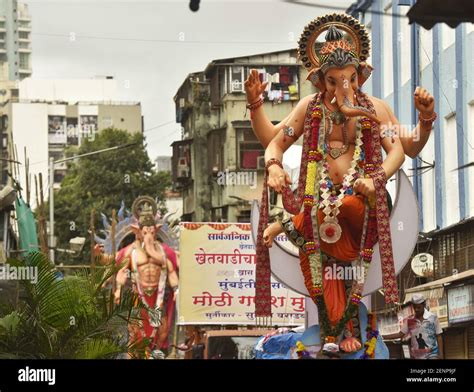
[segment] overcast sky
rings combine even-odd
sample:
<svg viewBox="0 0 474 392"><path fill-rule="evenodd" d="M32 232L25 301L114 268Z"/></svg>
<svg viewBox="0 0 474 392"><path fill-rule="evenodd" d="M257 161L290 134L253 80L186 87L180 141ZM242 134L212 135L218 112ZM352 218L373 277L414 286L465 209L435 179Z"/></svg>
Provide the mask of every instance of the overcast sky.
<svg viewBox="0 0 474 392"><path fill-rule="evenodd" d="M291 4L276 0L249 1L241 0L202 0L200 10L196 13L189 11L189 0L150 0L146 1L132 0L80 0L27 0L32 18L32 58L33 78L89 78L99 75L110 75L119 81L120 100L141 102L149 153L151 160L158 155L171 155L170 143L180 138L179 125L175 123L175 112L172 98L188 73L203 70L211 60L292 48L296 47L296 41L305 25L318 15L334 9ZM348 7L353 1L329 0L316 2L343 8Z"/></svg>

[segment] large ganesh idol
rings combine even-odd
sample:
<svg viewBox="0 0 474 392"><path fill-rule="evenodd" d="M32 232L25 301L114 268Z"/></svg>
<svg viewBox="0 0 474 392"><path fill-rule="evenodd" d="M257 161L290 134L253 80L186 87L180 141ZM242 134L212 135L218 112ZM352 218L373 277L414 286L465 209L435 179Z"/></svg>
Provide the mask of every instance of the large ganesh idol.
<svg viewBox="0 0 474 392"><path fill-rule="evenodd" d="M365 27L355 19L345 14L332 14L317 18L306 27L299 41L298 53L300 59L309 72L308 78L320 92L302 99L293 112L282 122L266 148L265 156L266 168L256 243L257 247L256 288L256 317L265 319L271 317L271 295L270 276L272 271L277 278L288 283L287 276L276 273L278 267L270 257L280 257L270 248L276 235L283 231L298 250L301 277L304 285L302 292L310 297L317 307L321 350L322 355L354 357L354 352L363 357L373 357L377 334L374 317L369 315L361 302L363 296L382 287L386 303L399 304L396 274L407 261L417 237L417 205L405 175L401 172L397 175L398 193L394 209L386 187L387 180L398 172L405 159L405 152L416 155L426 142L435 119L434 100L427 91L419 87L415 93L415 105L420 113L418 126L411 135L399 135L399 124L389 107L382 101L362 92L361 87L371 74L372 68L367 62L370 43ZM303 138L299 180L297 190L292 192L290 177L282 166L283 154L302 134ZM282 194L284 209L293 216L268 226L268 187ZM262 113L263 100L259 98L247 105L251 111L254 130L262 143L264 138L259 131L267 120ZM393 226L397 222L406 228L396 233L405 243L403 251L394 250L392 238ZM248 97L253 85L258 84L257 76L251 75L246 83ZM408 193L401 194L401 189L408 186ZM258 211L253 211L253 219Z"/></svg>

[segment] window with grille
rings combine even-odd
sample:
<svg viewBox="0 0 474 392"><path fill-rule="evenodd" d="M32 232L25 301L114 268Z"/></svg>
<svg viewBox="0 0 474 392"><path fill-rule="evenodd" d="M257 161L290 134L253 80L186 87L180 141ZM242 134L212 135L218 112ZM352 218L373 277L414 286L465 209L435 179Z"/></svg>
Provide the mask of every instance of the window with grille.
<svg viewBox="0 0 474 392"><path fill-rule="evenodd" d="M460 226L457 231L442 235L436 238L434 243L435 271L435 278L438 279L445 277L450 276L456 272L462 272L474 267L474 224L471 223Z"/></svg>
<svg viewBox="0 0 474 392"><path fill-rule="evenodd" d="M252 129L239 129L238 132L238 143L239 165L240 169L255 170L259 169L263 169L260 157L264 156L265 151L253 132Z"/></svg>
<svg viewBox="0 0 474 392"><path fill-rule="evenodd" d="M241 210L237 218L237 221L241 223L248 223L250 222L251 212L250 210Z"/></svg>
<svg viewBox="0 0 474 392"><path fill-rule="evenodd" d="M230 78L230 91L233 92L243 92L244 90L243 83L244 85L244 67L240 66L233 66L229 68Z"/></svg>
<svg viewBox="0 0 474 392"><path fill-rule="evenodd" d="M20 53L20 68L23 69L28 69L29 67L29 65L28 56L24 54Z"/></svg>

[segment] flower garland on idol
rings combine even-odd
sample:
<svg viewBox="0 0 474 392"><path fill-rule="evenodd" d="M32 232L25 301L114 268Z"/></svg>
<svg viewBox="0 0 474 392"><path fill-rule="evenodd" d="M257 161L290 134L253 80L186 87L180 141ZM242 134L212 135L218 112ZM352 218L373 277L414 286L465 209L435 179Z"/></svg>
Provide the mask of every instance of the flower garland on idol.
<svg viewBox="0 0 474 392"><path fill-rule="evenodd" d="M307 351L305 346L301 341L297 341L296 344L296 351L298 359L311 359L311 356L309 352Z"/></svg>
<svg viewBox="0 0 474 392"><path fill-rule="evenodd" d="M379 332L376 327L376 315L372 313L368 313L368 320L366 330L366 339L364 352L360 358L361 359L373 359L375 356L375 349Z"/></svg>
<svg viewBox="0 0 474 392"><path fill-rule="evenodd" d="M325 129L320 133L321 124L324 114L321 103L323 94L319 93L311 103L309 132L305 133L305 139L303 143L309 143L310 147L306 154L303 150L302 162L306 169L306 181L304 185L304 196L302 201L304 214L305 252L308 257L300 262L306 286L311 297L318 307L321 333L325 343L334 343L350 319L358 310L358 306L361 300L364 285L373 252L373 246L377 239L376 213L373 205L367 206L359 257L355 264L362 268L363 273L354 282L348 297L346 308L340 320L334 325L329 321L323 294L322 259L319 240L336 242L340 237L341 229L336 218L344 196L353 194L353 184L355 180L368 172L373 168L372 159L372 132L377 132L378 126L367 117L357 118L356 144L350 168L344 177L338 196L328 173L329 166L327 159L328 148L324 141ZM292 207L291 213L295 213L299 202L288 188L284 188L283 193L285 204ZM317 209L322 209L325 214L324 222L318 228Z"/></svg>

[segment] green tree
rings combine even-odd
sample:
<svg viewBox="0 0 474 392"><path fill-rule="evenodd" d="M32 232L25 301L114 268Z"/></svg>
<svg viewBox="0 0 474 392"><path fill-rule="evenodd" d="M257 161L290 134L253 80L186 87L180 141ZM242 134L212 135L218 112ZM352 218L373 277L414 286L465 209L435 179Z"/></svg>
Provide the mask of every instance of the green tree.
<svg viewBox="0 0 474 392"><path fill-rule="evenodd" d="M96 212L95 228L102 228L100 221L100 211L110 216L112 209L117 209L123 199L126 206L130 208L135 198L140 195L148 195L158 199L162 203L166 188L170 186L171 181L169 173L154 171L152 163L147 154L144 136L139 133L131 134L126 131L110 128L100 131L93 140L85 140L79 148L74 151L75 154L83 154L121 145L134 144L133 146L77 159L68 164L68 171L61 184L61 188L55 195L55 233L58 237L60 247L68 247L68 241L72 238L78 236L86 237L89 242L90 215L93 208ZM83 260L88 263L90 244L86 242ZM72 156L72 150L67 153ZM163 203L160 209L164 210Z"/></svg>

